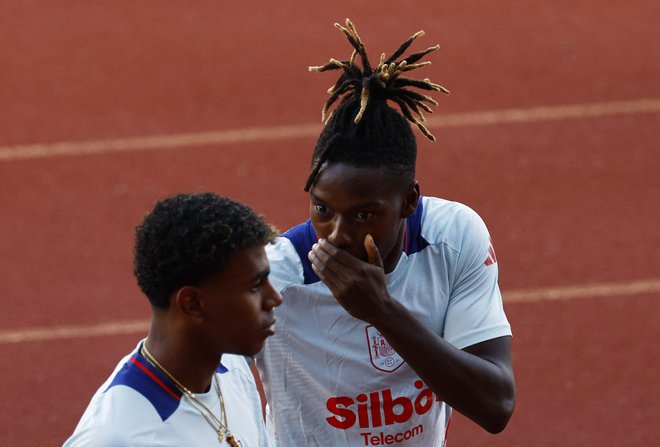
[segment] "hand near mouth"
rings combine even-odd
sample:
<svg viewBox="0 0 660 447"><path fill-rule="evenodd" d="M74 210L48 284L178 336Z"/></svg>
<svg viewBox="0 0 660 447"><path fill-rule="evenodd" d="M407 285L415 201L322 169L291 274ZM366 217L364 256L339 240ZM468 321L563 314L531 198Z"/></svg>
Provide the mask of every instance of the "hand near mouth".
<svg viewBox="0 0 660 447"><path fill-rule="evenodd" d="M346 251L336 247L325 239L320 239L312 248L308 256L314 271L329 289L339 304L350 314L354 317L375 325L382 315L386 312L388 305L392 299L388 293L386 287L382 260L378 249L371 235L366 235L364 245L367 254L368 262L363 261Z"/></svg>

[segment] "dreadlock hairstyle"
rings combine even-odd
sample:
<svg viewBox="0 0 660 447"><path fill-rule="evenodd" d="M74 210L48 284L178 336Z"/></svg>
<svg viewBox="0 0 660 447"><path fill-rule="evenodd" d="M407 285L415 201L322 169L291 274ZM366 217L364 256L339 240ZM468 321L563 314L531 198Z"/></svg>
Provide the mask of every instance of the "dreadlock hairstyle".
<svg viewBox="0 0 660 447"><path fill-rule="evenodd" d="M340 29L354 49L348 61L331 58L327 65L309 67L309 71L341 70L341 74L335 83L328 91L330 96L323 106L322 117L325 126L319 137L312 156L312 169L305 186L305 192L311 188L323 164L327 161L336 161L348 163L357 167L382 167L404 174L411 182L415 176L416 144L410 123L414 124L432 142L435 138L424 125L425 117L423 112L433 113L429 105L438 105L433 98L410 89L413 88L450 93L447 89L426 79L414 79L401 77L403 73L431 65L430 61L418 62L426 55L438 49L439 44L398 60L415 40L425 34L419 31L403 42L397 50L388 57L383 53L375 69L370 65L366 49L353 23L347 18L345 27L335 22L335 27ZM388 99L399 107L401 114L387 104ZM329 114L330 107L339 100L339 105ZM356 62L358 55L361 60L361 68Z"/></svg>

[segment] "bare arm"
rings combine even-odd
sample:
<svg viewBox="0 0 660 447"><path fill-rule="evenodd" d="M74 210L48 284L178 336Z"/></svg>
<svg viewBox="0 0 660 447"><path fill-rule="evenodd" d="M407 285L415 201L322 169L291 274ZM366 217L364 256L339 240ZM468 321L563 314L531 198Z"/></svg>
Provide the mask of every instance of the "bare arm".
<svg viewBox="0 0 660 447"><path fill-rule="evenodd" d="M457 349L423 324L402 305L387 293L380 255L369 235L365 241L369 262L364 262L322 240L312 250L310 257L314 270L329 288L338 302L353 316L369 323L376 327L389 343L431 389L451 406L490 432L495 433L502 431L511 417L515 402L515 386L510 351L510 337L500 337L471 346L463 350Z"/></svg>
<svg viewBox="0 0 660 447"><path fill-rule="evenodd" d="M465 415L491 433L498 433L504 429L512 414L515 401L515 387L510 352L510 337L501 337L486 341L461 350L454 347L421 323L396 301L392 301L391 309L374 324L391 345L406 361L425 383L453 408Z"/></svg>

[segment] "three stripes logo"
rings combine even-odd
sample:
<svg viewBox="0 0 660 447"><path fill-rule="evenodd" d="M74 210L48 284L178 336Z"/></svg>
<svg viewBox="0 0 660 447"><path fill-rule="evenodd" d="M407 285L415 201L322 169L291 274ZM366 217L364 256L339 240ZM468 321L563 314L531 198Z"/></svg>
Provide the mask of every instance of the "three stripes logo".
<svg viewBox="0 0 660 447"><path fill-rule="evenodd" d="M492 241L492 239L490 239L490 241L488 251L488 256L484 263L487 267L493 264L497 263L497 259Z"/></svg>

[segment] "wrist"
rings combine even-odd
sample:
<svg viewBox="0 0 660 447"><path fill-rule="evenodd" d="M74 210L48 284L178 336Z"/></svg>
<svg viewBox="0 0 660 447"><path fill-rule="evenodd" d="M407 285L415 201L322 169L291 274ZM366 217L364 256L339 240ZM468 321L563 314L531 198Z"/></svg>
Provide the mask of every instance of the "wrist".
<svg viewBox="0 0 660 447"><path fill-rule="evenodd" d="M396 317L400 314L402 306L398 301L387 294L387 297L381 301L382 304L378 310L370 319L369 323L381 331L381 333L387 332L396 325L399 320L400 319Z"/></svg>

